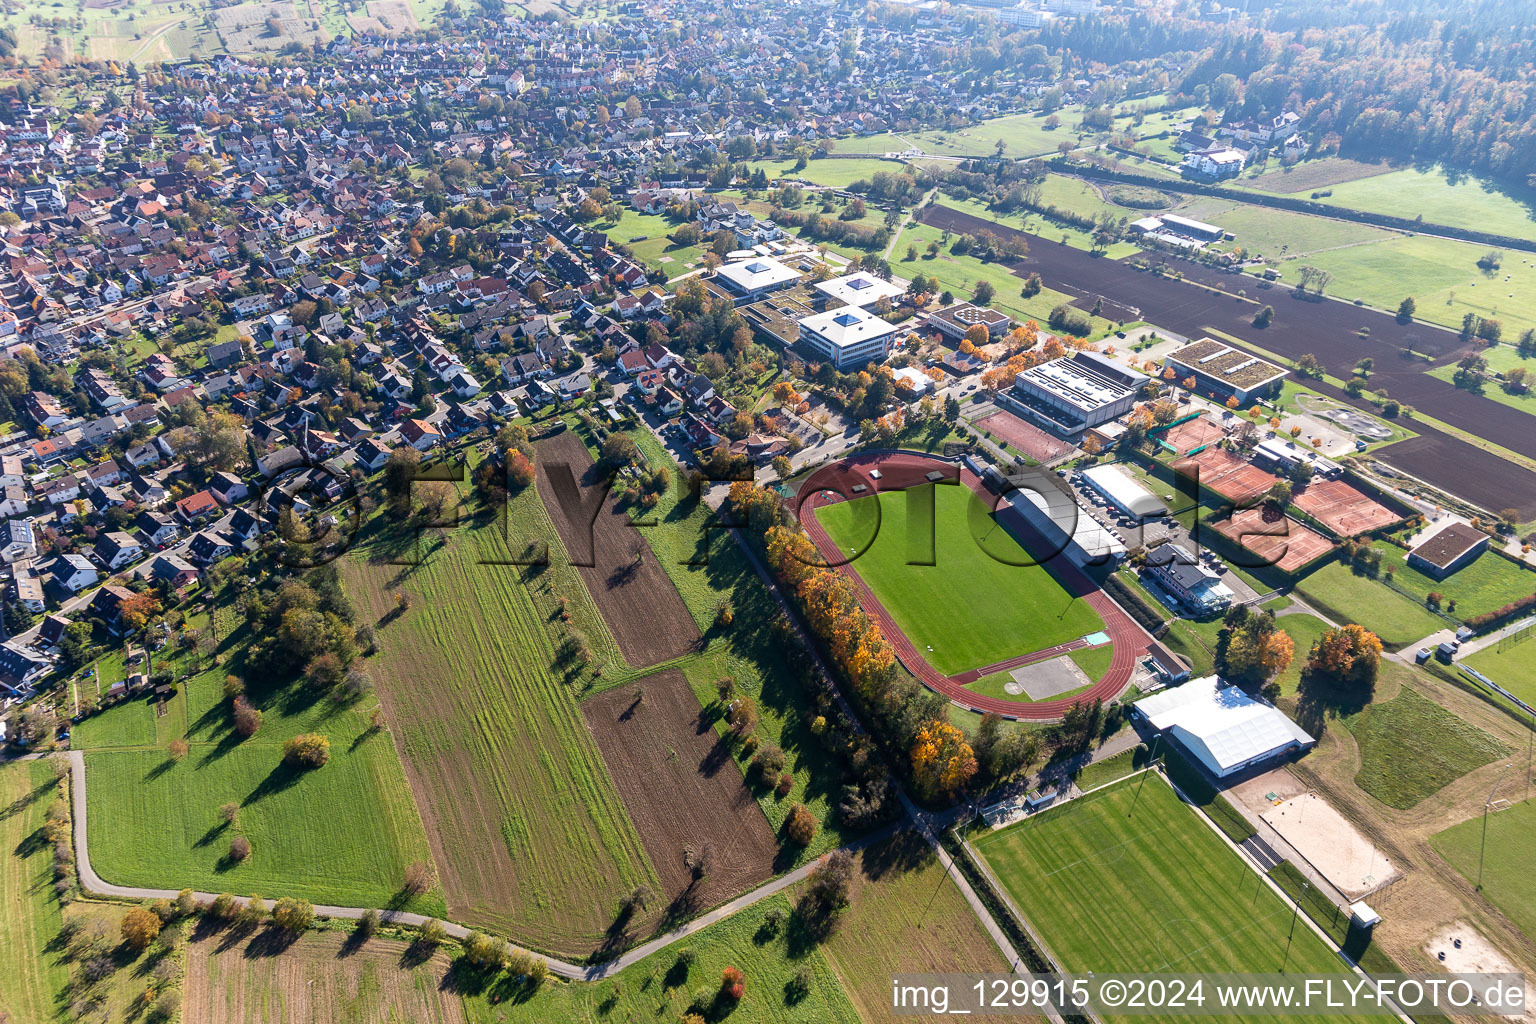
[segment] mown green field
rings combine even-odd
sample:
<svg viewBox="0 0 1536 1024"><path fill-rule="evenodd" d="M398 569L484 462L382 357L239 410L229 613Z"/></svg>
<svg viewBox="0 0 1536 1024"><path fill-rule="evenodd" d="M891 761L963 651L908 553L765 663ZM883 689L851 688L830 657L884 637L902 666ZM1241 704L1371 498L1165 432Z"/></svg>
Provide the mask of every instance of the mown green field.
<svg viewBox="0 0 1536 1024"><path fill-rule="evenodd" d="M1026 565L1033 560L1017 541L989 515L986 507L967 487L945 486L894 492L826 507L815 514L846 556L858 551L852 565L925 657L940 671L951 674L1038 650L1100 630L1103 622L1088 604L1071 596L1044 565ZM933 565L908 565L909 545L917 538L912 554L923 555L929 535L933 538ZM925 493L932 496L932 521L920 501L909 509L909 495L916 499ZM874 500L879 503L878 533L874 518Z"/></svg>
<svg viewBox="0 0 1536 1024"><path fill-rule="evenodd" d="M1394 310L1406 295L1415 297L1417 318L1459 329L1466 312L1501 321L1506 339L1514 340L1522 330L1536 326L1536 255L1511 251L1503 254L1500 269L1486 272L1476 262L1488 252L1489 246L1424 235L1393 237L1363 245L1312 253L1303 260L1286 261L1279 267L1283 281L1296 282L1302 264L1314 266L1333 274L1324 292L1333 296Z"/></svg>
<svg viewBox="0 0 1536 1024"><path fill-rule="evenodd" d="M1412 219L1418 217L1433 223L1470 227L1529 240L1536 240L1536 196L1516 194L1470 175L1463 175L1435 166L1406 168L1329 186L1333 194L1319 201L1342 207Z"/></svg>
<svg viewBox="0 0 1536 1024"><path fill-rule="evenodd" d="M955 972L1006 972L1010 967L926 842L914 832L904 832L859 854L850 905L831 938L821 948L863 1021L890 1020L890 977L896 973Z"/></svg>
<svg viewBox="0 0 1536 1024"><path fill-rule="evenodd" d="M1356 622L1375 633L1388 648L1397 649L1416 642L1448 625L1445 621L1430 613L1426 608L1371 578L1356 574L1344 562L1332 561L1296 583L1296 588L1308 601L1338 622Z"/></svg>
<svg viewBox="0 0 1536 1024"><path fill-rule="evenodd" d="M871 157L846 159L832 158L821 158L808 161L807 166L798 171L794 170L795 159L751 161L749 165L750 170L763 169L770 181L780 178L797 178L814 184L837 188L846 188L856 181L869 179L874 174L880 172L895 174L910 171L904 163Z"/></svg>
<svg viewBox="0 0 1536 1024"><path fill-rule="evenodd" d="M821 949L795 940L785 926L773 929L765 923L772 912L788 917L793 907L784 895L775 895L713 925L682 943L665 948L605 981L593 983L547 982L532 996L519 986L492 987L483 995L465 1002L472 1024L543 1024L554 1021L675 1021L682 1018L697 994L714 1020L727 1017L734 1024L763 1022L855 1024L860 1020ZM721 972L728 966L736 966L746 974L746 994L732 1007L712 1002L721 985ZM797 1001L788 993L789 982L801 971L809 984L806 996ZM678 963L678 954L685 948L693 951L696 960L687 968Z"/></svg>
<svg viewBox="0 0 1536 1024"><path fill-rule="evenodd" d="M252 700L264 713L261 731L243 742L232 730L221 690L225 672L216 669L185 682L190 752L179 762L168 756L164 742L129 747L108 745L138 732L115 727L113 719L141 722L148 705L140 700L106 710L78 737L85 750L92 864L105 881L126 885L301 896L318 903L379 907L397 898L409 863L431 860L424 832L387 733L371 730L365 709L341 708L298 684L265 691L252 681ZM331 760L322 768L303 773L281 764L282 740L311 730L330 736ZM219 818L219 807L230 800L241 805L238 829L252 843L252 857L238 865L227 858L233 831ZM430 914L442 911L442 896L432 894L412 900Z"/></svg>
<svg viewBox="0 0 1536 1024"><path fill-rule="evenodd" d="M1005 142L1004 157L1019 158L1055 153L1060 143L1067 141L1077 145L1080 139L1074 125L1080 116L1080 110L1067 109L1058 113L1061 125L1053 130L1045 126L1046 116L1038 113L1022 113L995 118L955 131L932 130L904 133L901 137L907 139L927 153L939 156L994 156L998 140Z"/></svg>
<svg viewBox="0 0 1536 1024"><path fill-rule="evenodd" d="M1023 281L1002 264L983 262L970 254L955 256L942 243L942 232L927 225L914 223L907 225L892 251L891 264L896 274L909 278L919 274L938 280L940 291L949 291L959 301L974 297L978 283L985 281L993 287L994 295L988 305L1021 321L1033 320L1045 331L1050 311L1057 305L1071 301L1072 296L1046 288L1028 299L1022 296ZM1092 317L1093 333L1090 337L1096 340L1112 332L1116 325L1102 317ZM941 242L941 250L934 257L927 254L928 243ZM906 259L908 246L915 247L915 259ZM1038 248L1047 249L1058 244L1053 241L1039 244Z"/></svg>
<svg viewBox="0 0 1536 1024"><path fill-rule="evenodd" d="M1067 972L1297 972L1310 975L1348 974L1348 966L1309 927L1297 927L1286 954L1293 910L1158 776L1111 786L975 840L975 846Z"/></svg>
<svg viewBox="0 0 1536 1024"><path fill-rule="evenodd" d="M1225 244L1222 248L1242 247L1245 251L1276 259L1293 258L1339 247L1399 237L1394 233L1368 225L1255 206L1216 198L1201 198L1181 204L1174 213L1220 226L1235 236L1234 242Z"/></svg>
<svg viewBox="0 0 1536 1024"><path fill-rule="evenodd" d="M1536 592L1536 571L1525 568L1490 550L1486 551L1470 564L1441 580L1436 580L1420 572L1407 563L1407 551L1379 540L1374 546L1383 553L1383 573L1390 564L1396 584L1422 597L1434 591L1456 602L1455 615L1462 618L1497 610L1512 602Z"/></svg>
<svg viewBox="0 0 1536 1024"><path fill-rule="evenodd" d="M1536 834L1536 800L1526 800L1487 816L1486 851L1483 842L1483 816L1479 815L1435 835L1430 841L1436 850L1474 885L1479 879L1479 863L1484 896L1502 911L1527 935L1536 934L1536 874L1529 869L1530 838ZM1528 791L1516 776L1503 794L1518 801Z"/></svg>
<svg viewBox="0 0 1536 1024"><path fill-rule="evenodd" d="M1500 650L1496 644L1462 659L1462 663L1486 675L1496 683L1527 703L1536 706L1536 644L1529 643L1535 634L1526 632L1523 642Z"/></svg>
<svg viewBox="0 0 1536 1024"><path fill-rule="evenodd" d="M985 203L977 200L946 195L940 204L986 220L1035 233L1050 244L1062 242L1072 247L1087 250L1093 249L1092 232L1077 227L1059 224L1031 211L1006 214L988 208ZM1115 242L1104 250L1105 258L1117 259L1140 251L1138 247L1128 242ZM1114 216L1136 219L1142 215L1137 211L1115 208ZM1093 196L1089 203L1103 207L1103 203Z"/></svg>
<svg viewBox="0 0 1536 1024"><path fill-rule="evenodd" d="M1361 765L1354 782L1364 791L1391 807L1409 809L1466 773L1489 763L1507 749L1493 737L1457 717L1405 684L1397 696L1342 719L1360 747Z"/></svg>
<svg viewBox="0 0 1536 1024"><path fill-rule="evenodd" d="M640 262L648 268L663 268L671 275L682 272L701 257L703 250L698 246L683 246L673 243L667 236L677 227L663 216L645 214L626 208L617 222L601 222L598 227L606 232L613 243L628 246Z"/></svg>
<svg viewBox="0 0 1536 1024"><path fill-rule="evenodd" d="M49 949L62 924L61 908L53 893L52 850L42 833L49 804L65 792L56 784L53 766L43 761L0 764L0 908L0 948L6 951L7 969L0 973L0 1016L19 1022L40 1022L54 1019L61 1007L70 973L59 949Z"/></svg>

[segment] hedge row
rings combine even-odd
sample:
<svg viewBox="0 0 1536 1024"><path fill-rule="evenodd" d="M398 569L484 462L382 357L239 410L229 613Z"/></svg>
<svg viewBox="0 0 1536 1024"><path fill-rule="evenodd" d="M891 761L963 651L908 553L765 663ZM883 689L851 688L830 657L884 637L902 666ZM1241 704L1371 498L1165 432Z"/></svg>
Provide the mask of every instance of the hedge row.
<svg viewBox="0 0 1536 1024"><path fill-rule="evenodd" d="M1155 637L1160 637L1167 624L1166 620L1153 608L1132 588L1112 573L1104 579L1103 587L1120 606L1146 630Z"/></svg>
<svg viewBox="0 0 1536 1024"><path fill-rule="evenodd" d="M1464 625L1479 633L1500 627L1516 619L1536 611L1536 594L1531 594L1494 611L1472 616L1464 620Z"/></svg>

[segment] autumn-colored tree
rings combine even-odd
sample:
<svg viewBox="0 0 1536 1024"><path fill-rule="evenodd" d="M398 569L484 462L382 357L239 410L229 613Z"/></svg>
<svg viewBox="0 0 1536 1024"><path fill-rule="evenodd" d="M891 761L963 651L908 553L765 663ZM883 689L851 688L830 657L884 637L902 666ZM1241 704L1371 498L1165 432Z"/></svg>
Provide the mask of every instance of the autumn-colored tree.
<svg viewBox="0 0 1536 1024"><path fill-rule="evenodd" d="M910 754L914 779L920 792L928 799L952 799L977 771L978 765L971 748L958 728L947 722L931 719L918 729Z"/></svg>
<svg viewBox="0 0 1536 1024"><path fill-rule="evenodd" d="M1310 652L1308 667L1311 671L1326 674L1342 680L1358 682L1374 681L1378 671L1383 647L1381 640L1373 633L1358 624L1353 623L1327 629L1314 644Z"/></svg>
<svg viewBox="0 0 1536 1024"><path fill-rule="evenodd" d="M249 704L243 696L236 696L234 700L233 713L235 728L238 734L243 738L247 738L253 735L259 730L262 720L262 712Z"/></svg>
<svg viewBox="0 0 1536 1024"><path fill-rule="evenodd" d="M289 765L304 768L317 768L326 764L330 755L330 742L328 736L316 733L298 734L284 742L283 759Z"/></svg>
<svg viewBox="0 0 1536 1024"><path fill-rule="evenodd" d="M734 1001L738 1001L743 997L745 989L745 974L741 969L734 966L728 966L722 971L721 994Z"/></svg>
<svg viewBox="0 0 1536 1024"><path fill-rule="evenodd" d="M786 833L793 842L802 847L808 846L815 836L817 824L814 814L803 804L795 804L791 809L785 824Z"/></svg>
<svg viewBox="0 0 1536 1024"><path fill-rule="evenodd" d="M306 900L289 897L284 897L277 900L273 907L272 914L274 923L279 927L291 933L298 933L308 930L314 919L314 906Z"/></svg>
<svg viewBox="0 0 1536 1024"><path fill-rule="evenodd" d="M148 909L141 907L135 907L127 912L122 919L120 927L122 938L132 950L143 951L159 934L162 923L160 917Z"/></svg>
<svg viewBox="0 0 1536 1024"><path fill-rule="evenodd" d="M1267 614L1254 613L1248 615L1243 623L1231 628L1223 654L1224 669L1233 676L1268 680L1282 672L1290 665L1294 655L1294 643L1289 634L1276 628L1273 617Z"/></svg>
<svg viewBox="0 0 1536 1024"><path fill-rule="evenodd" d="M123 599L119 605L119 618L122 624L132 630L140 630L161 611L161 603L159 597L153 592L145 592Z"/></svg>
<svg viewBox="0 0 1536 1024"><path fill-rule="evenodd" d="M520 452L515 452L508 461L508 480L515 487L522 489L533 483L535 476L534 466L530 460Z"/></svg>

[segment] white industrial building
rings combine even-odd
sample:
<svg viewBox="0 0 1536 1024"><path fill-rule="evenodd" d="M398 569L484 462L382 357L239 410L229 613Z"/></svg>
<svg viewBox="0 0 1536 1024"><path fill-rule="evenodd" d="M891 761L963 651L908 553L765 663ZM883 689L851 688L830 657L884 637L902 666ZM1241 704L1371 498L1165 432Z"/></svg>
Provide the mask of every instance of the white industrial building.
<svg viewBox="0 0 1536 1024"><path fill-rule="evenodd" d="M1273 436L1260 441L1254 448L1254 462L1267 465L1282 472L1289 472L1294 465L1307 464L1316 478L1334 478L1342 475L1344 467L1309 448L1301 446L1294 440Z"/></svg>
<svg viewBox="0 0 1536 1024"><path fill-rule="evenodd" d="M889 354L892 342L900 329L876 315L857 306L845 306L803 318L799 322L799 338L808 348L830 360L838 370L862 367L871 362L883 362Z"/></svg>
<svg viewBox="0 0 1536 1024"><path fill-rule="evenodd" d="M797 271L770 257L754 257L743 261L724 264L716 269L714 279L722 287L733 295L737 304L754 301L771 292L794 284L801 277Z"/></svg>
<svg viewBox="0 0 1536 1024"><path fill-rule="evenodd" d="M1081 472L1080 477L1084 484L1100 494L1112 505L1126 515L1138 520L1163 516L1168 512L1165 502L1132 478L1120 466L1109 464L1092 467Z"/></svg>
<svg viewBox="0 0 1536 1024"><path fill-rule="evenodd" d="M814 289L829 306L854 306L870 309L882 299L894 300L904 294L905 289L901 286L874 276L866 272L862 271L816 283Z"/></svg>
<svg viewBox="0 0 1536 1024"><path fill-rule="evenodd" d="M1179 745L1219 780L1266 761L1310 748L1316 741L1281 711L1244 693L1239 687L1225 684L1218 676L1207 676L1165 690L1136 702L1133 706L1133 720L1139 718L1153 730Z"/></svg>
<svg viewBox="0 0 1536 1024"><path fill-rule="evenodd" d="M1042 562L1048 561L1048 556L1061 553L1081 567L1120 563L1126 556L1127 548L1117 536L1080 508L1072 496L1053 483L1049 477L1043 475L1036 481L1023 480L1023 486L1006 491L1006 499L1045 540L1051 550L1040 553Z"/></svg>

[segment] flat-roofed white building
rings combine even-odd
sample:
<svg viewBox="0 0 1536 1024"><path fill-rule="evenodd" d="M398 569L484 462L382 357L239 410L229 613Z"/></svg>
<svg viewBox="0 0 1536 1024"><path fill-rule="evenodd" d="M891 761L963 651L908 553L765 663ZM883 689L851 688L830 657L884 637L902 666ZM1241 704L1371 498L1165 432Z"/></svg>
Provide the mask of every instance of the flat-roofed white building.
<svg viewBox="0 0 1536 1024"><path fill-rule="evenodd" d="M809 348L828 359L839 370L861 367L870 362L881 362L888 357L893 340L900 330L877 315L856 306L845 306L803 318L799 322L799 339Z"/></svg>
<svg viewBox="0 0 1536 1024"><path fill-rule="evenodd" d="M797 271L770 257L757 256L746 260L724 264L715 270L715 280L720 286L733 295L738 304L754 301L769 293L789 286L798 281L800 276Z"/></svg>
<svg viewBox="0 0 1536 1024"><path fill-rule="evenodd" d="M813 287L819 296L831 306L849 305L864 308L871 308L882 299L895 299L903 295L905 290L900 286L879 278L867 272L862 271L816 283Z"/></svg>
<svg viewBox="0 0 1536 1024"><path fill-rule="evenodd" d="M1226 685L1218 676L1209 676L1189 681L1136 702L1132 712L1154 730L1178 743L1219 780L1264 762L1312 747L1316 740L1281 711L1244 693L1239 687Z"/></svg>
<svg viewBox="0 0 1536 1024"><path fill-rule="evenodd" d="M1086 485L1096 491L1123 513L1137 519L1151 518L1166 514L1167 507L1164 501L1149 491L1116 465L1100 465L1085 470L1080 474Z"/></svg>

